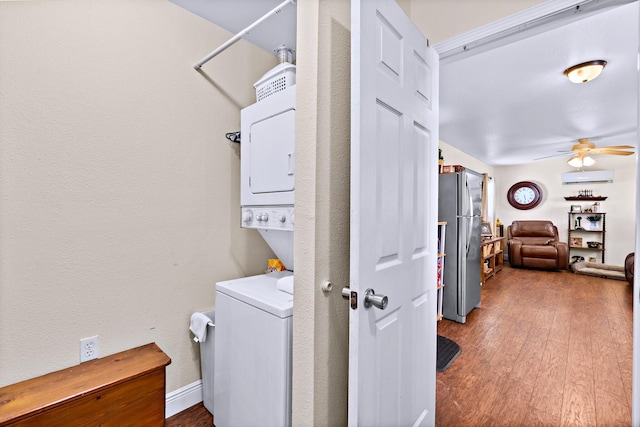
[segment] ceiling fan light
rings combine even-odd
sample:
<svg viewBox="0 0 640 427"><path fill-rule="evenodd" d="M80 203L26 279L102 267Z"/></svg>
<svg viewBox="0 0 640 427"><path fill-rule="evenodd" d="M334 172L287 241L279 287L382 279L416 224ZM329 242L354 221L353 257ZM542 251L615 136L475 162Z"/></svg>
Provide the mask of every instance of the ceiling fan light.
<svg viewBox="0 0 640 427"><path fill-rule="evenodd" d="M583 166L583 162L582 160L579 156L575 156L568 160L568 164L573 167L578 168Z"/></svg>
<svg viewBox="0 0 640 427"><path fill-rule="evenodd" d="M590 61L573 66L565 70L564 73L572 83L584 83L592 80L598 77L601 73L607 62L603 60L593 60L595 61Z"/></svg>
<svg viewBox="0 0 640 427"><path fill-rule="evenodd" d="M592 158L588 156L585 156L582 160L582 164L587 167L591 166L595 164L595 160Z"/></svg>

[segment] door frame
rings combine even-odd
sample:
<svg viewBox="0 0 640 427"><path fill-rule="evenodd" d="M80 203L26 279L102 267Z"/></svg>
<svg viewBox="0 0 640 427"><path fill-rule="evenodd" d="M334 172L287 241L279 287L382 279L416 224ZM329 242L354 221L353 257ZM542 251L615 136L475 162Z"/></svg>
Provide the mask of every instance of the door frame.
<svg viewBox="0 0 640 427"><path fill-rule="evenodd" d="M443 41L434 45L441 58L440 65L456 61L456 56L463 55L470 50L481 51L487 51L500 46L511 36L525 37L531 34L547 31L550 25L561 26L573 19L582 19L589 13L597 12L601 8L632 3L632 0L606 0L595 3L589 0L558 0L554 2L546 2L523 11ZM633 319L632 414L632 425L640 425L640 404L637 403L640 396L640 310L634 310ZM640 159L636 154L636 217L640 212ZM640 286L634 275L633 301L640 301ZM640 249L640 234L637 226L635 232L635 253ZM575 13L575 8L579 5L586 13L578 17ZM640 133L637 128L636 134L639 148L640 146ZM638 108L638 128L640 128L640 108ZM640 70L637 77L640 82ZM638 98L640 100L640 84ZM522 35L526 31L528 35ZM640 24L640 14L638 20Z"/></svg>

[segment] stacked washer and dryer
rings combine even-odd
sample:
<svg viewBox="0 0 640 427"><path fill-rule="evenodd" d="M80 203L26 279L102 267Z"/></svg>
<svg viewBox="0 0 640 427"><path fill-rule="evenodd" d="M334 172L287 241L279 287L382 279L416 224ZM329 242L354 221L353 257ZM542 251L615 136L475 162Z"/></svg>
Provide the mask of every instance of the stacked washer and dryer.
<svg viewBox="0 0 640 427"><path fill-rule="evenodd" d="M214 368L214 390L215 424L222 427L241 426L291 426L291 371L293 292L293 257L295 134L295 66L290 63L290 50L280 47L286 52L278 51L281 63L262 77L256 84L257 102L241 111L241 227L257 229L288 270L216 283L216 320Z"/></svg>

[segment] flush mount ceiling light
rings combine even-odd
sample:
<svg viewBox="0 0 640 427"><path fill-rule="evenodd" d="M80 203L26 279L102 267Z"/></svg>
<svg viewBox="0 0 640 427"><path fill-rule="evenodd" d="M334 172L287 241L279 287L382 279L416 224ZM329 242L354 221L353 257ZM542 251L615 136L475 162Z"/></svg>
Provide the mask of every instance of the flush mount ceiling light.
<svg viewBox="0 0 640 427"><path fill-rule="evenodd" d="M595 160L587 155L576 154L568 160L568 164L573 167L579 168L585 166L587 167L595 164Z"/></svg>
<svg viewBox="0 0 640 427"><path fill-rule="evenodd" d="M577 156L575 156L570 159L569 158L568 164L573 167L580 168L578 167L582 167L582 159L581 159Z"/></svg>
<svg viewBox="0 0 640 427"><path fill-rule="evenodd" d="M594 60L572 66L564 71L564 73L572 83L584 83L592 80L598 77L607 63L605 60Z"/></svg>

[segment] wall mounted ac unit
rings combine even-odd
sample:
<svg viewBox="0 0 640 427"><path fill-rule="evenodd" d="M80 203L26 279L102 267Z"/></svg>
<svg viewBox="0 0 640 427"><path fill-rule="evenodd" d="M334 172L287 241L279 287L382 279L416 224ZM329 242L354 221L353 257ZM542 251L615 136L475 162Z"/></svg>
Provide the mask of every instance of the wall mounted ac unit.
<svg viewBox="0 0 640 427"><path fill-rule="evenodd" d="M596 171L588 171L566 172L561 174L562 178L562 184L573 184L596 183L609 183L613 182L613 170L598 170Z"/></svg>

